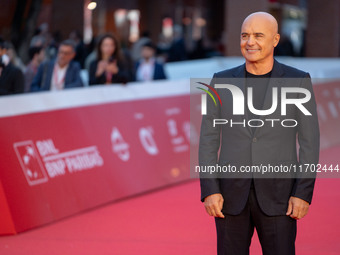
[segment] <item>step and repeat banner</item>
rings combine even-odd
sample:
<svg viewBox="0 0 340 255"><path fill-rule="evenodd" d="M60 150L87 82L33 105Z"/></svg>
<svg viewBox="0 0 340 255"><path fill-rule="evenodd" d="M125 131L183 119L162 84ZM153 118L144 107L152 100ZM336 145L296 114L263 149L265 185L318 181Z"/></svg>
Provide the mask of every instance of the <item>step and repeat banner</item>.
<svg viewBox="0 0 340 255"><path fill-rule="evenodd" d="M190 107L200 108L200 95L190 96L190 80L166 81L141 85L119 86L100 86L93 88L68 90L54 93L43 93L4 97L0 99L0 126L1 138L0 151L1 155L0 168L0 234L14 234L58 220L112 201L180 182L190 178L190 155L193 162L197 160L198 139L200 119L190 120ZM319 82L314 88L317 101L321 133L321 147L326 148L340 143L339 128L340 124L340 81Z"/></svg>
<svg viewBox="0 0 340 255"><path fill-rule="evenodd" d="M74 106L77 99L73 98L72 107L67 107L67 102L55 102L68 98L68 93L75 94L76 90L25 96L31 98L18 97L6 98L9 107L17 101L27 100L32 104L21 108L27 114L17 114L21 111L17 108L14 116L0 117L1 142L0 149L1 156L0 169L1 184L0 189L0 234L12 234L33 228L112 201L182 181L190 178L189 169L190 122L188 85L187 81L174 85L170 90L163 83L163 89L158 92L154 85L124 88L104 88L105 94L101 88L83 90L81 95L90 98L97 97L99 100L90 105ZM113 102L99 103L101 94L108 98L108 93L111 93ZM43 107L50 102L54 105L47 111L39 111L50 107ZM126 95L116 94L123 89ZM134 95L134 100L130 99L130 94ZM53 104L51 97L56 97ZM33 109L31 114L27 108ZM42 108L35 107L40 104ZM81 105L85 101L81 99Z"/></svg>

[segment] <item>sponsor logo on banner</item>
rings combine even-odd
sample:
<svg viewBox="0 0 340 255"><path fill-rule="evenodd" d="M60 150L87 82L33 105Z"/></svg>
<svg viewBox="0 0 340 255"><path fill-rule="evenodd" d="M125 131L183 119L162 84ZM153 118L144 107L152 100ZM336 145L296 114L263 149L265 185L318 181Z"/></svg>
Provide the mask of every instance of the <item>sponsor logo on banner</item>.
<svg viewBox="0 0 340 255"><path fill-rule="evenodd" d="M142 145L146 152L151 155L157 155L159 152L157 145L153 137L153 132L154 132L152 127L143 127L139 129L139 137Z"/></svg>
<svg viewBox="0 0 340 255"><path fill-rule="evenodd" d="M194 125L189 122L191 121L185 121L183 124L183 130L186 137L187 141L193 145L197 145L199 142L199 136Z"/></svg>
<svg viewBox="0 0 340 255"><path fill-rule="evenodd" d="M24 142L19 142L14 144L14 149L15 151L21 166L24 174L29 185L31 186L46 182L48 181L48 178L41 161L39 157L33 141L22 141Z"/></svg>
<svg viewBox="0 0 340 255"><path fill-rule="evenodd" d="M188 151L189 148L188 144L186 144L183 136L179 134L176 121L173 119L169 119L167 122L168 130L171 137L172 137L171 142L173 146L173 151L176 153L181 152Z"/></svg>
<svg viewBox="0 0 340 255"><path fill-rule="evenodd" d="M19 160L29 185L34 185L49 181L47 177L52 178L65 175L67 173L71 174L82 171L92 169L98 167L103 166L104 162L96 146L91 146L60 153L59 149L56 148L52 139L45 139L47 140L37 141L35 147L33 141L27 141L15 143L14 148Z"/></svg>
<svg viewBox="0 0 340 255"><path fill-rule="evenodd" d="M173 148L173 152L178 153L185 152L189 150L189 146L186 142L184 136L179 133L177 121L175 120L175 116L181 114L181 109L176 107L172 108L170 108L166 109L165 114L170 117L167 121L167 125L169 134L171 137L171 141ZM189 142L190 140L190 123L188 122L183 124L183 132Z"/></svg>
<svg viewBox="0 0 340 255"><path fill-rule="evenodd" d="M129 144L124 141L123 137L119 131L117 127L114 127L111 133L111 137L112 147L113 152L123 161L128 161L130 158Z"/></svg>

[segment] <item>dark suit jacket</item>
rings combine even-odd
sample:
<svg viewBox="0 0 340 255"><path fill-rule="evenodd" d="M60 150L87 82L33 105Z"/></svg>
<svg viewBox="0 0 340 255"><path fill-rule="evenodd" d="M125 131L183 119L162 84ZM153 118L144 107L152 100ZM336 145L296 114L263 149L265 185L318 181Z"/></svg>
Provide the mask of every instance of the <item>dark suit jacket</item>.
<svg viewBox="0 0 340 255"><path fill-rule="evenodd" d="M3 69L0 78L0 95L5 95L23 93L24 91L24 78L23 74L20 69L10 63L5 67Z"/></svg>
<svg viewBox="0 0 340 255"><path fill-rule="evenodd" d="M40 65L38 69L37 73L32 82L31 87L31 91L43 91L50 90L51 86L51 82L55 63L56 60L50 60L52 61L45 62ZM79 63L72 61L71 61L67 69L65 79L65 83L64 87L65 89L78 87L83 87L83 83L81 78L80 75L80 67Z"/></svg>
<svg viewBox="0 0 340 255"><path fill-rule="evenodd" d="M153 80L167 79L166 78L166 76L164 70L163 65L157 62L155 62L154 72L153 76ZM138 61L135 68L136 72L135 77L137 77L137 72L141 62L139 61Z"/></svg>
<svg viewBox="0 0 340 255"><path fill-rule="evenodd" d="M264 164L281 165L317 164L319 155L319 130L315 99L309 74L291 67L275 62L265 98L263 109L270 109L272 101L272 87L278 87L279 100L276 111L268 116L262 116L261 119L293 119L298 122L298 126L286 128L281 126L280 122L277 122L274 128L267 124L252 133L251 128L240 125L218 125L214 129L212 123L213 119L223 119L241 121L248 118L247 114L233 116L232 107L233 99L227 89L217 89L222 101L223 107L214 105L211 99L207 96L207 115L203 115L201 129L199 151L199 166L216 165L217 161L221 166L229 164L234 165L238 170L242 166L248 166ZM303 178L295 172L290 172L283 178L253 178L259 176L251 173L245 176L250 178L221 178L221 175L215 175L211 179L201 174L201 201L207 196L216 193L221 193L224 198L224 203L222 212L233 215L237 215L242 211L246 204L250 189L252 177L254 180L254 185L259 205L266 214L271 216L278 215L285 215L287 209L289 197L294 196L311 203L315 180L315 173L309 173L308 178ZM294 105L287 105L287 116L281 116L280 91L282 87L301 87L307 89L311 92L311 98L309 102L303 104L312 115L307 117ZM216 73L212 81L212 85L217 82L216 78L228 78L222 82L238 86L244 93L245 83L244 79L234 79L245 77L245 64L235 68ZM298 134L299 147L299 161L297 157L296 138ZM292 93L292 97L304 97L299 93ZM219 160L217 158L220 142L221 144Z"/></svg>
<svg viewBox="0 0 340 255"><path fill-rule="evenodd" d="M174 39L169 49L167 62L168 61L169 62L182 61L187 59L187 54L184 39L182 38L177 38L179 39Z"/></svg>

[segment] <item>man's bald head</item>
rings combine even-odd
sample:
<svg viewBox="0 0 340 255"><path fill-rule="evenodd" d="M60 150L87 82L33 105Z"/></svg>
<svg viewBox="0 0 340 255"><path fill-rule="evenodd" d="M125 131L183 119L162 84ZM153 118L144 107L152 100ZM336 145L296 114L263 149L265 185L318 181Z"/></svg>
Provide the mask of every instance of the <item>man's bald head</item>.
<svg viewBox="0 0 340 255"><path fill-rule="evenodd" d="M246 17L244 21L243 20L242 28L245 24L246 25L249 23L259 23L266 24L267 28L270 29L274 35L278 33L278 25L277 21L271 14L264 12L255 12Z"/></svg>
<svg viewBox="0 0 340 255"><path fill-rule="evenodd" d="M241 32L240 44L242 55L245 57L248 70L248 72L251 68L251 66L256 66L258 70L262 65L263 72L272 68L273 62L274 49L277 45L281 36L278 33L278 24L276 20L273 16L268 13L264 12L257 12L249 15L244 21L242 25Z"/></svg>

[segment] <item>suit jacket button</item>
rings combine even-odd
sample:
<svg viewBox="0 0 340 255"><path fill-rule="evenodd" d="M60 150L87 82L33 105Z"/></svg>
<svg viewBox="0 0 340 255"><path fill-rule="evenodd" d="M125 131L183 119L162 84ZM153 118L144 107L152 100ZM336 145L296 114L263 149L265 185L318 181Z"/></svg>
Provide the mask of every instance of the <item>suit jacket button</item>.
<svg viewBox="0 0 340 255"><path fill-rule="evenodd" d="M255 136L252 140L254 143L257 142L257 138Z"/></svg>

